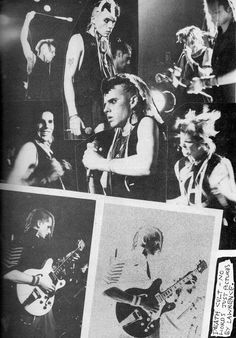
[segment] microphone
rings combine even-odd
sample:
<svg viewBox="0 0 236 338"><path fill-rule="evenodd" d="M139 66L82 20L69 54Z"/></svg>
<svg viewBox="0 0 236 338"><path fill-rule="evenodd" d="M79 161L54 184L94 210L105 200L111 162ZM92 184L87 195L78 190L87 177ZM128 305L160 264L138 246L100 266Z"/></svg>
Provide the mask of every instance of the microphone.
<svg viewBox="0 0 236 338"><path fill-rule="evenodd" d="M49 17L57 19L66 21L71 22L73 22L73 18L71 17L69 17L55 16L47 14L38 12L35 13L38 15L40 15Z"/></svg>
<svg viewBox="0 0 236 338"><path fill-rule="evenodd" d="M101 149L103 148L99 147L99 143L98 140L95 139L89 147L91 149L92 149L97 152L101 152L103 150ZM93 170L87 168L86 171L86 175L88 182L90 178L91 177L93 176L92 173Z"/></svg>

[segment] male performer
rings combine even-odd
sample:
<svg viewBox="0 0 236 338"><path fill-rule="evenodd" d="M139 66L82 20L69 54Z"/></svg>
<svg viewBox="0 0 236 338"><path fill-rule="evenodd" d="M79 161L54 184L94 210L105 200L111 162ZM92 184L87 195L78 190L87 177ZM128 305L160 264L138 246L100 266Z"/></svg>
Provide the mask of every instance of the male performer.
<svg viewBox="0 0 236 338"><path fill-rule="evenodd" d="M23 50L27 63L27 81L25 85L26 87L26 99L39 100L48 100L52 99L52 94L53 88L51 82L51 73L52 63L56 53L55 41L51 38L42 39L37 43L35 49L35 53L32 49L28 40L29 34L29 27L31 22L35 16L37 12L32 11L27 13L22 29L21 34L21 42Z"/></svg>
<svg viewBox="0 0 236 338"><path fill-rule="evenodd" d="M226 249L235 248L236 239L235 228L236 184L235 183L234 174L231 162L225 158L215 153L216 147L212 139L217 133L214 127L215 121L220 117L220 113L215 111L210 112L206 112L196 115L194 111L190 111L184 119L180 119L176 122L180 132L180 143L184 157L176 163L175 168L176 176L179 182L181 196L178 200L179 204L194 205L205 207L223 209L224 211L224 218L222 231L221 246Z"/></svg>
<svg viewBox="0 0 236 338"><path fill-rule="evenodd" d="M226 75L236 71L236 66L236 21L236 10L232 0L204 0L206 16L207 21L211 21L218 30L215 40L213 51L212 60L213 77L207 81L203 81L202 87L204 87L204 82L206 83L205 87L209 87L214 86L214 101L223 102L236 102L236 91L235 80L229 79L229 85L222 85L225 83L220 79ZM189 88L189 92L194 93L199 92L199 88L200 82L195 80ZM218 77L221 81L217 82ZM216 87L220 85L220 88Z"/></svg>
<svg viewBox="0 0 236 338"><path fill-rule="evenodd" d="M114 273L114 277L112 272L108 274L108 281L112 279L115 284L115 280L118 284L124 278L125 272L132 273L132 278L134 281L137 276L138 281L138 285L152 279L151 270L149 260L150 257L155 255L161 252L163 244L163 235L160 229L153 226L140 228L135 234L133 239L132 248L132 252L136 255L132 255L134 260L130 260L128 265L128 260L122 264L119 260L115 260L111 267L111 272L116 264L122 266L118 272ZM129 304L133 304L132 303L134 297L128 293L116 287L112 287L105 290L104 294L118 301ZM154 310L159 308L158 303L153 300L152 304L144 298L140 299L140 306L149 311ZM139 262L138 264L135 258L138 258ZM137 274L135 277L135 271ZM144 289L144 283L143 286Z"/></svg>
<svg viewBox="0 0 236 338"><path fill-rule="evenodd" d="M212 49L206 46L203 37L203 31L195 26L188 26L183 28L176 33L177 38L177 42L184 44L184 48L181 55L178 66L182 69L181 79L183 83L187 84L195 76L207 76L212 72L211 65Z"/></svg>
<svg viewBox="0 0 236 338"><path fill-rule="evenodd" d="M101 82L103 78L112 76L115 72L110 48L109 37L115 25L120 12L119 7L113 0L100 0L95 6L92 12L90 22L85 33L80 34L76 31L70 39L67 50L64 80L64 92L68 112L69 126L72 135L76 136L80 136L84 130L85 134L89 134L94 130L96 126L104 121L102 110L102 99L100 91Z"/></svg>
<svg viewBox="0 0 236 338"><path fill-rule="evenodd" d="M54 157L51 147L53 141L54 119L52 112L45 110L38 117L35 133L35 136L33 140L24 144L21 148L17 156L13 167L8 178L8 183L12 184L38 186L56 188L65 188L63 183L62 178L65 173L65 171L71 169L70 165L67 161L63 160L60 162Z"/></svg>
<svg viewBox="0 0 236 338"><path fill-rule="evenodd" d="M117 73L129 73L128 69L130 65L132 53L132 49L130 45L118 38L113 42L111 43L111 47L113 59L114 66Z"/></svg>
<svg viewBox="0 0 236 338"><path fill-rule="evenodd" d="M157 266L160 261L159 254L161 253L163 245L163 233L157 226L142 226L135 234L133 238L132 250L129 256L123 259L118 257L111 261L110 269L104 279L106 287L102 293L117 302L120 306L119 311L116 307L117 318L124 318L120 323L120 327L124 326L129 330L129 322L131 327L134 322L136 325L136 332L140 334L140 331L146 326L145 336L150 338L171 337L186 337L185 335L192 323L185 319L185 327L179 327L181 321L172 318L173 313L168 314L160 313L160 322L149 322L142 318L142 312L140 318L132 312L131 306L139 312L139 309L144 310L147 315L154 316L160 309L164 310L163 306L165 302L161 297L155 297L156 294L161 293L156 285L153 290L153 294L149 293L145 295L145 290L149 288L156 279ZM195 287L197 277L193 274L189 279L182 283L180 288L177 288L169 294L169 302L175 302L177 308L179 301L184 307L184 312L188 311L190 295ZM124 331L120 334L116 336L120 338L127 338L128 334ZM148 324L152 325L151 326L148 334ZM191 315L196 315L197 311ZM158 278L162 278L159 274ZM124 304L129 306L122 306Z"/></svg>
<svg viewBox="0 0 236 338"><path fill-rule="evenodd" d="M21 284L36 285L47 292L51 292L56 288L48 275L39 275L33 276L23 271L29 269L40 269L43 263L46 259L51 257L50 249L51 245L50 241L53 235L55 223L54 217L47 209L34 209L27 216L23 235L19 238L12 241L6 255L3 258L3 279L15 284ZM6 333L6 337L44 337L51 338L55 337L55 324L52 311L44 316L38 317L26 313L18 301L15 300L14 307L8 314L10 320L8 329ZM9 302L14 298L16 290L11 288L10 292L14 294L9 296ZM7 304L7 300L5 297L3 310L14 304Z"/></svg>
<svg viewBox="0 0 236 338"><path fill-rule="evenodd" d="M147 86L139 77L129 74L121 74L112 78L104 80L102 87L104 95L104 109L109 125L115 132L112 143L108 152L107 158L101 156L93 144L88 144L88 148L84 155L83 162L86 168L103 172L100 182L103 188L104 193L112 196L159 201L165 201L166 189L166 167L165 165L166 157L163 122L157 111Z"/></svg>

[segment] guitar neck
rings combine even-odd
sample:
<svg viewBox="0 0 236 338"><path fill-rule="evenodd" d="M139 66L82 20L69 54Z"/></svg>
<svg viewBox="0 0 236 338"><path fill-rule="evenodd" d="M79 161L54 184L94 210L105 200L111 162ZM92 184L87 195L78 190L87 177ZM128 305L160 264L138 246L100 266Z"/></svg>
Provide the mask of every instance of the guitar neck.
<svg viewBox="0 0 236 338"><path fill-rule="evenodd" d="M76 249L67 257L63 260L61 264L57 267L53 273L56 278L59 278L61 274L62 274L64 269L71 263L76 253L79 249L78 247L77 249Z"/></svg>
<svg viewBox="0 0 236 338"><path fill-rule="evenodd" d="M163 292L162 291L161 296L162 300L165 300L172 295L174 291L178 290L178 289L183 287L191 278L194 274L199 273L198 269L196 267L196 269L190 272L178 281ZM160 296L160 295L161 294L157 295Z"/></svg>

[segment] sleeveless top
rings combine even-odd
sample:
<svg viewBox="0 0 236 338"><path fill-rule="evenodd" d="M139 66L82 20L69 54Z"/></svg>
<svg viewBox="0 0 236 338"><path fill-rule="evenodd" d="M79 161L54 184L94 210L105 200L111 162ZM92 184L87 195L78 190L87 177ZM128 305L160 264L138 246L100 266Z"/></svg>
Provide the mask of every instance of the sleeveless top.
<svg viewBox="0 0 236 338"><path fill-rule="evenodd" d="M51 64L42 61L40 58L36 57L36 62L30 75L28 75L28 87L26 95L26 99L33 100L50 100L51 98L51 90L52 92L51 83L51 77L50 70Z"/></svg>
<svg viewBox="0 0 236 338"><path fill-rule="evenodd" d="M167 174L166 169L167 157L167 147L165 131L165 126L156 122L159 128L159 151L157 169L155 173L151 175L147 176L129 176L119 175L112 172L111 178L112 196L146 200L164 202L166 201L166 193L167 185L166 187ZM132 130L129 138L125 137L121 137L117 142L118 147L116 149L114 154L116 158L125 158L125 149L127 146L127 156L131 156L137 154L137 150L136 149L138 141L138 137L137 132L140 121ZM153 118L148 116L144 117Z"/></svg>
<svg viewBox="0 0 236 338"><path fill-rule="evenodd" d="M82 119L86 127L94 127L104 120L103 111L103 100L101 92L101 83L103 78L105 77L100 70L96 40L93 36L88 33L83 33L85 34L81 34L84 42L84 55L82 65L80 70L77 69L74 76L74 81L75 101L76 105L79 115Z"/></svg>
<svg viewBox="0 0 236 338"><path fill-rule="evenodd" d="M49 182L46 180L50 175L52 169L51 165L51 161L52 157L47 154L38 144L35 140L31 142L35 145L35 146L37 150L37 156L38 164L33 172L29 177L29 181L33 180L33 186L45 187L50 188L57 188L61 189L62 187L61 183L58 178L58 180L53 182Z"/></svg>

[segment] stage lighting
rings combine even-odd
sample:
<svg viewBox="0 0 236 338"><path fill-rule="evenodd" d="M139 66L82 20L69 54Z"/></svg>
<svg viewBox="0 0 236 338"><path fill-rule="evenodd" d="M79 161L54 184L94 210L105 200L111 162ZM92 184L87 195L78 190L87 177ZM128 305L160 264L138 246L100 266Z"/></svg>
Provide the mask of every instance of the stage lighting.
<svg viewBox="0 0 236 338"><path fill-rule="evenodd" d="M159 111L159 112L163 112L168 113L173 111L176 104L176 98L174 94L172 92L168 91L164 91L162 92L156 89L152 89L151 92L153 99L154 103Z"/></svg>
<svg viewBox="0 0 236 338"><path fill-rule="evenodd" d="M34 2L40 2L40 0L34 0Z"/></svg>
<svg viewBox="0 0 236 338"><path fill-rule="evenodd" d="M151 92L153 99L154 103L159 111L163 111L164 107L165 107L166 101L165 97L162 92L158 91L160 90L152 89Z"/></svg>
<svg viewBox="0 0 236 338"><path fill-rule="evenodd" d="M44 6L44 11L49 12L51 11L51 6L47 5Z"/></svg>

